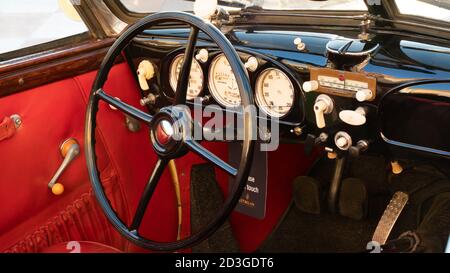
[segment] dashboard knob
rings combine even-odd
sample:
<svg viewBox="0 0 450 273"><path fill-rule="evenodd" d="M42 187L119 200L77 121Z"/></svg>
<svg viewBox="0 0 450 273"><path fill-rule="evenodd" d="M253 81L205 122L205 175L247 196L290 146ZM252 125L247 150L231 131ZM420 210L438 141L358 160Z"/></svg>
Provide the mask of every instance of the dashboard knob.
<svg viewBox="0 0 450 273"><path fill-rule="evenodd" d="M245 68L251 72L252 72L256 71L259 65L257 58L253 57L250 57L245 64Z"/></svg>
<svg viewBox="0 0 450 273"><path fill-rule="evenodd" d="M298 37L294 39L294 43L297 47L297 49L301 51L305 50L306 46L305 43L303 43L301 38L299 37Z"/></svg>
<svg viewBox="0 0 450 273"><path fill-rule="evenodd" d="M369 141L365 140L361 140L354 146L350 147L349 152L350 156L355 157L361 156L360 155L361 153L367 151L369 147Z"/></svg>
<svg viewBox="0 0 450 273"><path fill-rule="evenodd" d="M364 102L370 100L373 96L373 92L369 89L363 89L365 90L361 90L356 93L356 99L360 102Z"/></svg>
<svg viewBox="0 0 450 273"><path fill-rule="evenodd" d="M303 83L303 88L304 92L310 92L315 91L319 89L319 82L314 80L312 81L307 81Z"/></svg>
<svg viewBox="0 0 450 273"><path fill-rule="evenodd" d="M339 148L348 146L348 140L346 138L342 137L341 137L336 140L336 144Z"/></svg>
<svg viewBox="0 0 450 273"><path fill-rule="evenodd" d="M361 126L365 124L366 122L366 110L362 107L360 107L354 111L350 110L345 110L340 112L339 114L339 118L344 122L347 124L354 126Z"/></svg>
<svg viewBox="0 0 450 273"><path fill-rule="evenodd" d="M324 114L329 114L333 111L334 107L334 105L333 101L329 96L325 95L321 95L317 97L314 107L315 117L316 115L316 121L317 127L321 129L322 128L326 127L325 118Z"/></svg>
<svg viewBox="0 0 450 273"><path fill-rule="evenodd" d="M201 49L195 57L195 59L202 63L206 63L207 62L209 58L209 54L208 50L204 49Z"/></svg>
<svg viewBox="0 0 450 273"><path fill-rule="evenodd" d="M155 95L151 93L148 94L148 95L140 100L140 105L142 106L149 105L153 105L155 104L157 99L160 96Z"/></svg>
<svg viewBox="0 0 450 273"><path fill-rule="evenodd" d="M399 163L398 161L392 161L391 164L392 169L392 173L397 175L402 173L403 172L403 168Z"/></svg>
<svg viewBox="0 0 450 273"><path fill-rule="evenodd" d="M335 141L336 147L337 147L341 150L345 151L349 149L352 145L353 142L351 137L348 133L341 131L342 132L338 132L335 136Z"/></svg>

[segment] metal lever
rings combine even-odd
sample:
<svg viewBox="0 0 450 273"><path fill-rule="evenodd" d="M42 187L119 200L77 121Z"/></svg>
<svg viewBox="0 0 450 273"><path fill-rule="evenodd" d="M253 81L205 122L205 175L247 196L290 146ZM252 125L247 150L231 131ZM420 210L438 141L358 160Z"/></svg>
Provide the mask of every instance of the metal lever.
<svg viewBox="0 0 450 273"><path fill-rule="evenodd" d="M61 195L64 191L64 186L60 183L56 183L64 171L73 160L79 155L80 151L80 147L78 143L75 139L71 138L63 142L60 148L61 154L64 159L62 163L51 180L48 184L48 186L52 191L53 194L57 195Z"/></svg>

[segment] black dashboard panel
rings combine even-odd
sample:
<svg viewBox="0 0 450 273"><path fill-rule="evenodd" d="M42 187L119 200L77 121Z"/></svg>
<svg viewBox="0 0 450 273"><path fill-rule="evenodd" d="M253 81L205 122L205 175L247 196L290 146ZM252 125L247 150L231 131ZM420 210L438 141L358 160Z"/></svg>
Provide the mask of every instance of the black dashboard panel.
<svg viewBox="0 0 450 273"><path fill-rule="evenodd" d="M257 28L237 28L227 34L244 62L251 56L256 57L260 65L255 72L249 72L249 77L254 88L257 76L266 68L275 67L286 73L295 86L295 105L289 115L280 119L282 138L286 141L305 141L307 136L318 136L324 133L329 137L322 139L324 145L338 152L346 152L336 148L334 136L339 132L348 132L354 144L363 139L375 144L383 142L379 129L377 114L380 98L391 89L402 84L422 79L450 79L450 63L437 60L430 66L430 59L450 59L450 48L435 47L428 41L388 34L375 36L372 42L378 45L372 55L356 73L376 79L376 95L373 100L361 102L351 97L329 95L334 102L334 108L325 118L326 128L317 128L314 106L320 92L303 92L302 83L310 80L310 72L312 68L332 68L327 53L327 45L330 41L344 37L350 38L357 37L358 33L345 30L332 32L340 35L326 33L323 29L318 32L302 32L294 30L282 31L261 26ZM130 47L128 53L135 66L143 59L150 59L158 68L158 87L164 97L160 103L170 102L173 92L169 84L169 65L172 59L184 49L189 31L183 28L161 30L148 30L138 37ZM339 117L340 112L346 110L354 111L361 108L365 109L367 122L362 126L356 126L345 123ZM211 44L205 35L200 34L196 49L207 48L210 55L208 62L201 64L204 74L205 81L208 81L208 72L211 60L218 54L216 45ZM305 45L305 49L300 51L294 43L295 38L300 38ZM201 96L209 95L208 85L204 84Z"/></svg>

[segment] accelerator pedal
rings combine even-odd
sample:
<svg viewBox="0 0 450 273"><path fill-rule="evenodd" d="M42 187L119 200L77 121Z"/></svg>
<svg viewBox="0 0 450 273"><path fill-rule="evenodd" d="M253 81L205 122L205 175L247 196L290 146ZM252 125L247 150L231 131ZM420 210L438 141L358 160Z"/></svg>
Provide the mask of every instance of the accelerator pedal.
<svg viewBox="0 0 450 273"><path fill-rule="evenodd" d="M394 194L394 195L384 212L377 226L374 234L371 240L380 244L381 246L385 244L393 228L401 213L405 207L409 199L409 195L403 192L399 191Z"/></svg>

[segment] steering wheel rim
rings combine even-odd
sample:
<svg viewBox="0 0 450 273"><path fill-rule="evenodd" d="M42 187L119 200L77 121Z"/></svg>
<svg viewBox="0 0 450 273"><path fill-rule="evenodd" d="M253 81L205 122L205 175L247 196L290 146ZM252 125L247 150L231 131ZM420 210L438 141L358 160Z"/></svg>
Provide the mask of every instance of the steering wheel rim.
<svg viewBox="0 0 450 273"><path fill-rule="evenodd" d="M102 63L93 85L87 107L85 127L85 152L89 176L96 199L110 222L119 233L133 243L144 248L159 251L171 251L191 247L207 238L220 228L230 215L238 202L246 185L253 157L254 141L253 123L256 119L254 111L246 111L254 102L252 88L245 68L238 54L230 42L216 27L200 18L188 13L180 12L161 12L143 18L126 30L109 49ZM154 117L114 98L105 93L102 88L113 65L116 58L135 36L153 25L174 21L186 24L192 27L185 53L185 61L180 73L174 105L185 104L190 68L199 31L204 33L222 50L229 62L236 79L239 88L243 109L244 136L240 162L237 170L226 164L195 141L187 139L183 135L183 142L175 154L162 158L158 152L159 159L141 198L130 228L120 219L112 207L104 191L100 178L96 162L97 158L95 152L95 132L98 107L101 100L114 106L125 113L152 126ZM191 150L206 159L235 177L235 181L222 208L213 220L198 232L178 241L168 242L159 242L150 240L139 235L138 230L140 224L157 183L151 183L156 176L158 181L166 165L170 159L181 157L185 151ZM175 107L165 109L163 114L171 116L174 112L183 115L182 111L175 110ZM139 212L142 212L141 219L135 223ZM149 200L144 200L147 196Z"/></svg>

